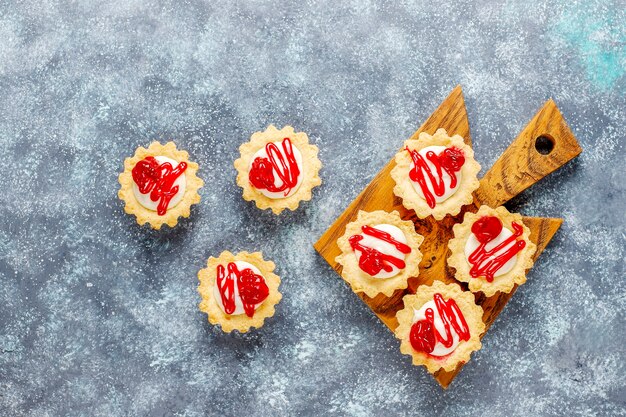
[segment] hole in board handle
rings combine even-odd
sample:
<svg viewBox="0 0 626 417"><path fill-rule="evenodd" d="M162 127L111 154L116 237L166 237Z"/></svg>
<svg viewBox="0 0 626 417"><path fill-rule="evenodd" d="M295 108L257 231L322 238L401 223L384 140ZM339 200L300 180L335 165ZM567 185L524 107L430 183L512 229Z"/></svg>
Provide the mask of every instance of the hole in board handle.
<svg viewBox="0 0 626 417"><path fill-rule="evenodd" d="M549 155L553 151L555 144L554 139L544 135L540 135L542 136L537 137L535 141L535 148L537 152L543 155Z"/></svg>

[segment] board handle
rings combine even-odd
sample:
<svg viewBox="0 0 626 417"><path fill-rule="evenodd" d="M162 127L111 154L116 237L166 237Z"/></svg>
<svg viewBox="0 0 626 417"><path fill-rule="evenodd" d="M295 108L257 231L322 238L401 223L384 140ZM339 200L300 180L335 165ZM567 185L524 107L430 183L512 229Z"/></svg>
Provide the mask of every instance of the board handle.
<svg viewBox="0 0 626 417"><path fill-rule="evenodd" d="M557 107L554 101L549 99L480 181L480 187L474 194L476 199L479 203L494 207L502 205L549 174L553 172L581 153L581 148Z"/></svg>

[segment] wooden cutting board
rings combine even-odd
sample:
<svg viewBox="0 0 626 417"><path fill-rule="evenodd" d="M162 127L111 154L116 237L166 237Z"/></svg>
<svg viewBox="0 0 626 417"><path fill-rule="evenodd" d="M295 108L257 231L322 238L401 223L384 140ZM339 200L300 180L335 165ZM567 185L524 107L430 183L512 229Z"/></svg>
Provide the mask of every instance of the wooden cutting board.
<svg viewBox="0 0 626 417"><path fill-rule="evenodd" d="M420 249L424 256L420 264L419 276L410 278L408 289L398 290L390 297L380 294L372 299L362 293L356 293L373 311L392 332L397 328L396 312L403 308L402 297L408 293L414 293L418 286L437 280L448 282L457 282L451 269L447 267L448 240L453 237L452 226L462 221L464 213L468 211L475 212L482 203L497 208L578 155L582 150L552 99L548 100L480 181L480 187L474 194L474 203L464 207L459 215L438 221L433 218L418 219L413 211L404 208L400 199L393 194L394 182L389 173L395 165L394 156L390 154L391 160L336 220L313 246L340 275L342 267L334 260L341 252L336 243L337 239L344 234L346 224L355 219L359 210L373 211L378 210L392 211L397 210L402 218L412 220L418 233L426 237ZM469 125L461 87L457 86L435 111L410 138L415 140L422 131L433 135L437 128L445 128L450 136L458 134L471 146ZM537 246L535 259L540 255L562 223L562 218L548 218L524 217L524 222L531 230L531 239ZM483 318L487 331L518 287L508 294L499 293L487 298L481 293L475 295L477 304L484 309ZM464 365L460 364L455 370L448 372L441 370L433 376L446 389ZM480 162L480 150L475 150L476 159ZM397 139L399 149L403 144L403 140ZM467 290L466 284L461 283L463 288Z"/></svg>

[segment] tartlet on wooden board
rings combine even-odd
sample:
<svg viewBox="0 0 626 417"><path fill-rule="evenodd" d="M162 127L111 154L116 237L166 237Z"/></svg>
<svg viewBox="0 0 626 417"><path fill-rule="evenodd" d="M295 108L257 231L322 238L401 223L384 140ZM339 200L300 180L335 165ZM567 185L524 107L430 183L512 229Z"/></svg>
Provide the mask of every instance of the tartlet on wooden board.
<svg viewBox="0 0 626 417"><path fill-rule="evenodd" d="M398 325L396 314L403 307L402 296L414 293L418 286L431 284L436 279L445 283L456 282L452 269L447 267L448 241L452 236L452 227L461 221L465 212L475 212L481 204L498 207L575 157L582 151L553 100L548 100L480 181L480 188L474 192L474 203L463 207L459 215L446 217L438 222L432 217L419 220L412 210L407 210L393 193L394 181L389 174L396 164L393 159L382 169L313 246L340 275L341 265L334 260L341 252L336 240L344 233L346 225L355 219L359 210L372 211L379 210L398 211L402 219L413 221L417 232L426 238L419 249L424 255L420 265L419 276L410 278L406 289L397 290L390 297L382 294L372 298L362 293L357 294L393 332ZM461 87L457 86L435 111L411 137L416 139L422 131L433 135L438 128L445 128L449 135L459 134L467 144L471 145L468 119ZM524 224L531 230L530 239L537 247L533 260L540 255L562 223L562 219L550 218L523 217ZM515 291L516 287L509 293L498 293L490 297L475 293L477 304L484 309L483 320L487 331ZM447 388L462 368L462 364L450 371L440 370L433 375L442 387ZM537 145L547 141L552 145L549 153ZM480 161L480 150L475 153ZM403 141L398 140L399 148Z"/></svg>

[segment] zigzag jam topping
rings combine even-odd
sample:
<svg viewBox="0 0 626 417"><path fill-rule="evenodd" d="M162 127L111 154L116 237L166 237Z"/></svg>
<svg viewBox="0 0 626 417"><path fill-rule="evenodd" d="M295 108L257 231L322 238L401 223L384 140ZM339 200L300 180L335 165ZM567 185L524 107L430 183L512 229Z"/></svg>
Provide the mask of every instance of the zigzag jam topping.
<svg viewBox="0 0 626 417"><path fill-rule="evenodd" d="M269 296L269 289L263 276L255 273L249 267L240 271L235 263L232 262L227 265L228 274L223 265L218 265L216 283L220 294L223 307L226 314L232 314L236 308L236 297L235 286L237 286L238 294L242 302L245 312L248 317L253 317L257 305L263 302Z"/></svg>
<svg viewBox="0 0 626 417"><path fill-rule="evenodd" d="M445 348L450 348L454 343L453 331L457 334L460 340L467 341L470 337L470 333L469 328L461 311L454 299L444 300L441 294L437 293L433 296L438 315L445 329L444 334L441 334L435 325L435 315L432 308L427 308L425 312L426 318L415 322L412 326L410 332L410 342L412 347L417 351L429 354L433 352L437 343L441 343Z"/></svg>
<svg viewBox="0 0 626 417"><path fill-rule="evenodd" d="M497 245L489 250L485 249L487 244L497 238L500 234L503 228L502 222L496 216L483 216L473 224L471 230L480 244L468 257L468 262L473 266L470 270L470 275L474 278L484 276L488 282L492 282L498 270L526 246L525 240L517 240L523 233L523 227L516 222L512 222L511 226L513 230L513 234Z"/></svg>
<svg viewBox="0 0 626 417"><path fill-rule="evenodd" d="M392 244L396 249L402 253L407 254L411 252L411 248L407 245L396 240L388 233L370 226L364 225L362 229L363 234L354 235L349 238L349 243L352 249L360 251L361 255L359 259L359 267L365 272L372 276L379 274L383 270L386 272L391 272L394 266L400 270L406 267L404 260L395 257L381 252L376 249L366 246L361 243L365 235L371 236L382 241Z"/></svg>
<svg viewBox="0 0 626 417"><path fill-rule="evenodd" d="M265 189L270 192L283 192L286 197L298 183L298 178L300 174L300 169L295 157L292 144L289 138L284 138L281 144L282 152L275 143L267 143L265 149L268 157L257 157L252 163L249 173L249 181L256 189ZM280 185L276 185L276 176L280 181Z"/></svg>
<svg viewBox="0 0 626 417"><path fill-rule="evenodd" d="M170 162L165 162L161 164L152 156L149 156L138 162L132 170L132 177L141 194L145 194L150 193L150 199L155 202L159 201L157 208L158 215L164 215L167 211L171 199L177 194L179 189L178 185L173 186L177 179L184 173L187 168L187 162L181 162L174 168Z"/></svg>
<svg viewBox="0 0 626 417"><path fill-rule="evenodd" d="M442 197L447 189L443 177L444 170L450 177L450 181L449 188L455 188L458 180L456 174L461 169L465 162L465 158L462 150L456 147L445 148L439 155L432 151L426 152L426 159L417 150L410 150L406 148L409 153L413 161L414 166L409 172L409 178L418 184L429 207L434 208L436 204L435 196ZM430 161L435 166L435 173L431 168L426 160ZM431 189L428 184L432 184L432 192ZM425 181L428 176L429 182Z"/></svg>

